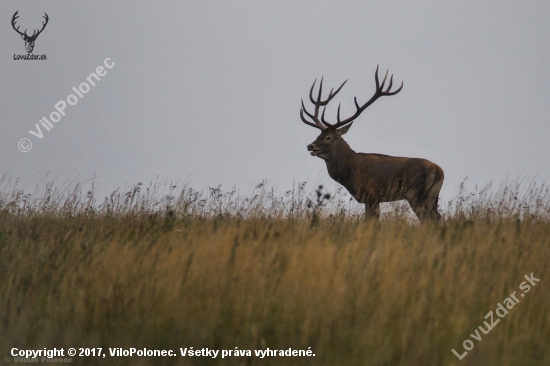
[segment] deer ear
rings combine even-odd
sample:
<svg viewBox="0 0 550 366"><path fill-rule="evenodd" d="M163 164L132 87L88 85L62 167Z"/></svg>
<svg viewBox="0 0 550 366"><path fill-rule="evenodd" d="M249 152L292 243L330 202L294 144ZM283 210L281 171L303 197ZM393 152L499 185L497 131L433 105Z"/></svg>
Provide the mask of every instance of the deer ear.
<svg viewBox="0 0 550 366"><path fill-rule="evenodd" d="M21 34L21 38L24 39L25 39L25 35L23 34Z"/></svg>
<svg viewBox="0 0 550 366"><path fill-rule="evenodd" d="M341 136L348 132L353 123L352 121L351 123L336 130L337 135Z"/></svg>

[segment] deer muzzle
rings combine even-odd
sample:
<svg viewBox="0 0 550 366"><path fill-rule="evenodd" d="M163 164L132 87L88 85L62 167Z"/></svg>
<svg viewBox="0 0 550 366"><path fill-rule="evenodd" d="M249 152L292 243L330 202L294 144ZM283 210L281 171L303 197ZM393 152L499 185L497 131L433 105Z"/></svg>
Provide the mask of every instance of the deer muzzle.
<svg viewBox="0 0 550 366"><path fill-rule="evenodd" d="M307 150L311 152L310 154L313 156L315 156L320 152L319 148L318 150L314 144L311 144L307 146Z"/></svg>

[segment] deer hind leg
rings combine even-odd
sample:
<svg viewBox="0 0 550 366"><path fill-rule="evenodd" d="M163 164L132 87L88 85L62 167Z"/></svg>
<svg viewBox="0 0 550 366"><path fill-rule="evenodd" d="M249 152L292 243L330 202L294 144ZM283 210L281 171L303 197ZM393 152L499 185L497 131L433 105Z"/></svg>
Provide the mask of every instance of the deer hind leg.
<svg viewBox="0 0 550 366"><path fill-rule="evenodd" d="M430 188L427 193L426 202L426 206L429 219L430 217L432 220L441 221L442 217L438 210L438 205L439 193L443 183L442 179L433 184Z"/></svg>
<svg viewBox="0 0 550 366"><path fill-rule="evenodd" d="M435 198L431 197L427 197L423 200L408 200L410 205L412 209L422 223L423 222L429 220L440 221L442 217L441 216L438 210L438 200L437 195Z"/></svg>
<svg viewBox="0 0 550 366"><path fill-rule="evenodd" d="M438 210L438 201L439 195L443 182L443 177L437 180L435 179L436 173L428 179L426 191L420 194L420 196L412 197L407 198L408 202L420 221L425 221L428 219L439 221L442 219L441 215Z"/></svg>

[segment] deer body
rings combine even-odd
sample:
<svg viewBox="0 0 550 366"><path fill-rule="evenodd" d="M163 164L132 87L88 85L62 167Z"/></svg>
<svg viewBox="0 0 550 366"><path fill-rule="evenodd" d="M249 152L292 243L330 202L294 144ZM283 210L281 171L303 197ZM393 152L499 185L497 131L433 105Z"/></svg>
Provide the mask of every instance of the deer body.
<svg viewBox="0 0 550 366"><path fill-rule="evenodd" d="M321 101L322 85L321 81L318 99L314 100L312 94L314 84L310 92L310 99L315 106L314 115L307 112L302 104L301 116L303 121L310 125L321 129L321 133L313 143L307 146L312 156L317 156L325 161L329 175L336 181L344 186L357 201L365 204L367 216L379 217L379 203L406 199L420 220L428 218L436 220L442 218L437 209L438 197L444 178L443 170L437 165L425 159L401 157L396 157L379 154L356 153L342 137L350 128L354 119L380 96L397 94L402 87L391 93L392 78L386 91L382 91L386 79L379 85L377 68L376 77L377 92L364 106L360 107L355 99L357 111L354 115L344 121L340 121L340 112L338 107L338 123L332 125L324 120L324 110L319 120L319 108L326 105L339 91L345 83L333 94L332 90L327 100ZM313 123L305 118L304 113L312 119Z"/></svg>

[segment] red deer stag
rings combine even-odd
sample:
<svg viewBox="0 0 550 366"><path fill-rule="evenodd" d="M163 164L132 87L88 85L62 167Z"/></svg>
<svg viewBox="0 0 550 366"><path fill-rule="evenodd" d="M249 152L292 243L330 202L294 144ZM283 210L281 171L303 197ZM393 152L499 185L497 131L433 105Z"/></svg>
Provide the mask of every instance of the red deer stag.
<svg viewBox="0 0 550 366"><path fill-rule="evenodd" d="M320 83L317 99L313 99L313 91L317 80L314 81L309 94L310 100L314 107L314 113L307 112L303 100L300 115L303 122L313 127L320 129L321 133L314 142L307 146L312 156L317 156L325 161L329 175L336 181L344 186L357 201L365 204L367 217L379 218L379 206L381 202L386 202L406 199L421 222L427 219L441 220L441 216L437 209L438 197L444 178L443 170L437 165L425 159L389 156L380 154L364 153L355 153L342 137L349 129L355 119L379 97L395 95L403 89L403 83L396 91L391 91L393 80L393 74L390 78L388 87L384 91L384 86L388 75L387 71L381 85L379 82L377 65L375 76L376 90L373 96L364 104L360 107L355 96L356 111L351 117L340 120L340 105L338 106L337 123L331 124L325 120L325 111L328 104L342 88L347 80L336 90L332 89L326 99L322 101L322 78ZM323 110L319 117L321 106Z"/></svg>

